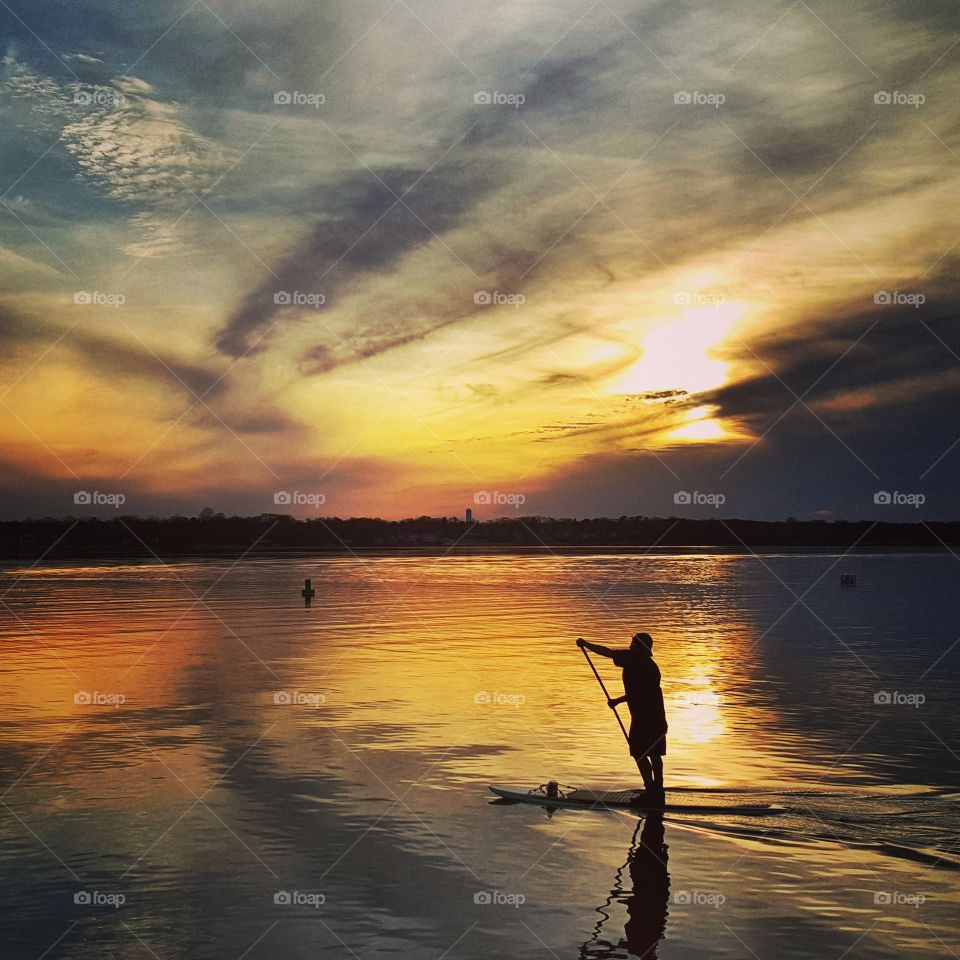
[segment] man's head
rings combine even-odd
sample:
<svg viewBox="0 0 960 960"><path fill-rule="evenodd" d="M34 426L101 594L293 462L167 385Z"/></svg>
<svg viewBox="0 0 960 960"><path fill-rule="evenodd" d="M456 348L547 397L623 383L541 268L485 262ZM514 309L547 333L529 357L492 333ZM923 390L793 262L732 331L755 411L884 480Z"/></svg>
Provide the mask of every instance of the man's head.
<svg viewBox="0 0 960 960"><path fill-rule="evenodd" d="M633 636L631 645L633 649L643 650L647 652L652 652L653 640L652 638L648 633L640 632Z"/></svg>

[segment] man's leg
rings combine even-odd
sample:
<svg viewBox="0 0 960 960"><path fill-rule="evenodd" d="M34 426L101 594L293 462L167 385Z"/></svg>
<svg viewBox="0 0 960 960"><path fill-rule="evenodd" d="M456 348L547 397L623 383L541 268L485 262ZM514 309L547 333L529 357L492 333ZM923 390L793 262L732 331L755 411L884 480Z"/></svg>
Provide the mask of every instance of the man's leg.
<svg viewBox="0 0 960 960"><path fill-rule="evenodd" d="M650 762L647 757L635 757L636 763L644 783L645 790L649 791L655 788L655 784L652 770Z"/></svg>
<svg viewBox="0 0 960 960"><path fill-rule="evenodd" d="M665 793L663 779L663 758L659 754L649 757L652 770L653 787L651 789L651 796L659 806L665 804Z"/></svg>

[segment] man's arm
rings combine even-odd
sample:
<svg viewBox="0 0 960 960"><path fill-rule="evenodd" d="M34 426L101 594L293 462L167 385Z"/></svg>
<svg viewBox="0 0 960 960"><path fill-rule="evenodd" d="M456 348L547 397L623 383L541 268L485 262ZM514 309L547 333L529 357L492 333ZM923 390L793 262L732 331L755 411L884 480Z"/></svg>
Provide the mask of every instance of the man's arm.
<svg viewBox="0 0 960 960"><path fill-rule="evenodd" d="M590 643L579 637L576 644L582 649L588 649L602 656L612 658L618 652L610 648L597 644ZM607 703L610 708L614 709L619 705L628 701L625 695L618 698L614 698L608 699Z"/></svg>
<svg viewBox="0 0 960 960"><path fill-rule="evenodd" d="M601 645L588 642L582 638L578 638L577 644L581 649L586 648L597 654L611 659L618 651L612 649Z"/></svg>

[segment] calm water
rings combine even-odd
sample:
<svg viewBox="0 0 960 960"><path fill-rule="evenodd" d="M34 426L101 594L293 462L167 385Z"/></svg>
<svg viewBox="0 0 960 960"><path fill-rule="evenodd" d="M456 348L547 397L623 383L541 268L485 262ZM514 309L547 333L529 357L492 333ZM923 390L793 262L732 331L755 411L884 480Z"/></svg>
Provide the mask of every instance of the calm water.
<svg viewBox="0 0 960 960"><path fill-rule="evenodd" d="M950 555L710 556L509 556L300 559L18 568L0 570L0 612L2 956L14 958L380 958L511 958L647 957L949 957L958 954L960 749L958 701L960 562ZM788 807L780 818L668 816L660 829L625 813L561 811L491 804L487 783L633 786L636 780L618 730L574 641L579 636L619 645L640 628L654 634L670 720L667 785L749 792ZM298 590L309 575L318 595L306 610ZM857 587L839 587L839 572L856 573Z"/></svg>

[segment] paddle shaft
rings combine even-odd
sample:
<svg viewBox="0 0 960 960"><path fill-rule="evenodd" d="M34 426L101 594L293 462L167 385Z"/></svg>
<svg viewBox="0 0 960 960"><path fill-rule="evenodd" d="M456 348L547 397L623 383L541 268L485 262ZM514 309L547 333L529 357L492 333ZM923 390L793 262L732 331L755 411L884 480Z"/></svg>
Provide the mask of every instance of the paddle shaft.
<svg viewBox="0 0 960 960"><path fill-rule="evenodd" d="M595 676L598 681L605 696L608 701L611 699L603 680L590 657L586 647L580 647ZM613 711L625 739L629 745L629 735L615 707L614 706Z"/></svg>

